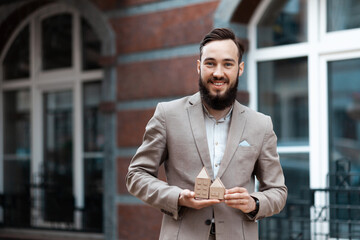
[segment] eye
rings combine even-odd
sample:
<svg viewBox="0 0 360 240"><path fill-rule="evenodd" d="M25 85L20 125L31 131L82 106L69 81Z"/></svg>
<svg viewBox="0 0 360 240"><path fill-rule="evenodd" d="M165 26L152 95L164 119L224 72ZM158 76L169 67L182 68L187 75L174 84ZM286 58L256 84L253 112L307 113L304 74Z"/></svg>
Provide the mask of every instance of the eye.
<svg viewBox="0 0 360 240"><path fill-rule="evenodd" d="M204 64L207 66L214 66L214 63L212 62L205 62Z"/></svg>
<svg viewBox="0 0 360 240"><path fill-rule="evenodd" d="M227 67L232 67L234 64L230 62L228 62L224 64L226 68Z"/></svg>

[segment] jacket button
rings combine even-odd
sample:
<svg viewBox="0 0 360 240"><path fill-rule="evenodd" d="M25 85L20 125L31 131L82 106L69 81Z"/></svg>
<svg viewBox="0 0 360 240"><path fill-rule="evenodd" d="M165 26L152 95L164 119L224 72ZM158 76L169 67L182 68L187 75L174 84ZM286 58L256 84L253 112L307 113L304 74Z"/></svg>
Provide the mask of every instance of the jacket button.
<svg viewBox="0 0 360 240"><path fill-rule="evenodd" d="M209 219L208 218L205 222L206 225L211 225L212 221Z"/></svg>

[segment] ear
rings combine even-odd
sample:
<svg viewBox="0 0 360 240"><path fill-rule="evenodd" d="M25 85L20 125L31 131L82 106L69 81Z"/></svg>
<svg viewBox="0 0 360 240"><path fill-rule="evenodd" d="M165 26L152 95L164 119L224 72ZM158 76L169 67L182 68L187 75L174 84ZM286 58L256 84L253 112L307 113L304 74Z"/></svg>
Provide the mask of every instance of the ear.
<svg viewBox="0 0 360 240"><path fill-rule="evenodd" d="M239 65L239 77L243 74L244 68L244 62L241 62Z"/></svg>
<svg viewBox="0 0 360 240"><path fill-rule="evenodd" d="M200 74L200 70L201 62L200 60L197 60L197 70L198 74Z"/></svg>

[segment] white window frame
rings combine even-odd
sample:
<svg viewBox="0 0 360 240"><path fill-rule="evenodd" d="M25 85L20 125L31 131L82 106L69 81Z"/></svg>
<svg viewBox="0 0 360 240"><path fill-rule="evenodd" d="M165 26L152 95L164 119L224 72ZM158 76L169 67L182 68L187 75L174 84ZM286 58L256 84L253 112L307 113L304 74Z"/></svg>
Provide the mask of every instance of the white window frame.
<svg viewBox="0 0 360 240"><path fill-rule="evenodd" d="M30 176L38 176L40 172L40 165L43 161L43 133L42 114L43 116L42 102L43 94L48 91L72 90L73 96L73 192L75 199L75 209L80 209L84 207L84 158L83 139L83 99L82 95L83 83L103 79L104 75L102 69L82 71L81 40L81 17L78 11L64 4L58 3L54 3L41 8L22 21L7 42L0 56L0 116L3 116L3 92L7 90L15 90L21 88L28 88L31 96L31 107L30 120L31 130L30 134L31 138L31 158ZM68 13L72 14L72 45L72 67L65 69L59 69L48 71L43 71L41 67L41 21L46 18L61 13ZM28 79L20 79L8 81L4 81L2 65L7 52L17 35L29 23L30 75ZM0 193L4 192L3 171L3 158L4 154L3 147L4 140L3 123L3 118L0 117ZM52 226L61 227L61 223L46 222L37 215L36 208L31 214L37 217L31 217L38 220L30 224L40 227L48 227ZM74 215L74 226L77 230L82 228L82 212L75 210ZM37 184L40 179L30 179L30 182ZM35 191L31 193L33 197L39 196L37 192ZM0 220L3 219L2 209L0 209Z"/></svg>
<svg viewBox="0 0 360 240"><path fill-rule="evenodd" d="M327 188L327 175L329 171L329 131L328 108L328 92L327 65L328 61L351 59L360 57L360 28L326 33L326 0L308 0L307 17L308 26L307 37L307 42L288 45L256 49L256 26L265 11L271 2L271 0L263 0L258 7L250 21L248 30L250 46L248 57L248 83L250 95L250 107L254 109L258 109L257 76L257 61L275 60L299 57L308 57L308 81L309 113L309 146L278 147L278 153L309 153L310 188ZM314 239L313 232L315 228L325 234L330 233L329 224L325 222L317 225L311 225L312 237ZM321 193L315 196L315 206L323 206L329 203L328 196ZM311 218L315 218L315 213L312 208ZM320 239L318 235L316 239Z"/></svg>

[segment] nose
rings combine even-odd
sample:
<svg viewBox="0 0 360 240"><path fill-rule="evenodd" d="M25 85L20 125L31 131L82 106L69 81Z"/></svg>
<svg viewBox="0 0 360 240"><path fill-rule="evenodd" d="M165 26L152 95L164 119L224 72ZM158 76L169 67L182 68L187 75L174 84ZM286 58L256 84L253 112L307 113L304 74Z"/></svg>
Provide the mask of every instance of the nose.
<svg viewBox="0 0 360 240"><path fill-rule="evenodd" d="M224 74L224 72L222 67L219 63L218 67L217 65L213 73L213 75L214 77L219 79L223 78Z"/></svg>

